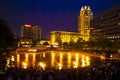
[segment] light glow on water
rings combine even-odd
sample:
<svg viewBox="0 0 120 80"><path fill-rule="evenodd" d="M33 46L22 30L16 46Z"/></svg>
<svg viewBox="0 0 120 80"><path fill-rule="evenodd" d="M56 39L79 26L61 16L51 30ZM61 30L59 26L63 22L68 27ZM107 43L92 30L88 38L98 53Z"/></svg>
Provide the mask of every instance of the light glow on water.
<svg viewBox="0 0 120 80"><path fill-rule="evenodd" d="M33 67L35 67L36 61L36 55L37 54L33 53L33 57L32 61L33 63Z"/></svg>
<svg viewBox="0 0 120 80"><path fill-rule="evenodd" d="M22 62L22 67L25 69L27 69L27 65L28 66L26 62Z"/></svg>
<svg viewBox="0 0 120 80"><path fill-rule="evenodd" d="M28 54L26 52L25 57L25 62L27 65L29 61L28 58Z"/></svg>
<svg viewBox="0 0 120 80"><path fill-rule="evenodd" d="M17 66L19 69L20 65L19 66L20 63L20 56L21 55L17 54Z"/></svg>
<svg viewBox="0 0 120 80"><path fill-rule="evenodd" d="M21 67L25 69L32 66L33 68L37 68L39 67L43 69L44 71L45 69L46 68L52 68L62 70L60 69L66 68L68 69L72 68L76 68L90 66L90 57L85 55L83 55L79 53L69 52L50 52L52 53L48 52L50 53L40 52L42 53L29 53L17 54L16 63L17 61L17 66L18 68ZM23 55L23 59L22 57ZM24 57L25 55L25 59Z"/></svg>
<svg viewBox="0 0 120 80"><path fill-rule="evenodd" d="M55 63L55 53L51 53L51 66L54 67Z"/></svg>
<svg viewBox="0 0 120 80"><path fill-rule="evenodd" d="M71 54L69 52L67 58L67 63L69 69L71 66Z"/></svg>
<svg viewBox="0 0 120 80"><path fill-rule="evenodd" d="M46 63L42 62L39 62L38 66L40 66L44 71L46 67Z"/></svg>

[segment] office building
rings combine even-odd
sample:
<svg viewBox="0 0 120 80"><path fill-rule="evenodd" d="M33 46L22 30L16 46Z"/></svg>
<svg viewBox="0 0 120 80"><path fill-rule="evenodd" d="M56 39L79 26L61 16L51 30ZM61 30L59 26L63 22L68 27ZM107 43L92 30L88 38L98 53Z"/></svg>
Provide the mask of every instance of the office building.
<svg viewBox="0 0 120 80"><path fill-rule="evenodd" d="M33 39L33 35L32 26L30 25L25 24L24 26L21 26L21 38L26 39Z"/></svg>
<svg viewBox="0 0 120 80"><path fill-rule="evenodd" d="M59 42L64 43L65 42L70 43L68 42L73 41L76 42L79 38L79 36L78 32L74 32L62 31L51 31L50 35L51 34L50 40L51 38L50 42L51 40L51 44L55 45L57 41L59 44Z"/></svg>
<svg viewBox="0 0 120 80"><path fill-rule="evenodd" d="M120 6L115 6L117 7L114 7L110 9L103 12L94 18L91 22L91 26L95 28L95 30L101 30L101 33L104 34L105 37L111 40L117 41L115 40L120 40Z"/></svg>
<svg viewBox="0 0 120 80"><path fill-rule="evenodd" d="M80 13L78 17L78 32L83 40L86 41L88 41L90 37L90 20L92 19L93 15L93 14L89 6L82 6L81 11L80 9Z"/></svg>
<svg viewBox="0 0 120 80"><path fill-rule="evenodd" d="M23 26L21 26L21 38L26 39L31 39L36 40L37 39L41 39L41 27L39 26L34 26L26 24Z"/></svg>
<svg viewBox="0 0 120 80"><path fill-rule="evenodd" d="M89 6L82 6L81 11L80 9L80 13L78 17L78 31L74 32L64 31L51 31L51 37L50 38L51 44L56 44L54 43L58 42L58 40L62 42L62 43L67 42L68 44L71 40L72 41L76 42L79 38L83 40L84 41L88 41L90 38L90 20L91 20L93 15L91 10Z"/></svg>

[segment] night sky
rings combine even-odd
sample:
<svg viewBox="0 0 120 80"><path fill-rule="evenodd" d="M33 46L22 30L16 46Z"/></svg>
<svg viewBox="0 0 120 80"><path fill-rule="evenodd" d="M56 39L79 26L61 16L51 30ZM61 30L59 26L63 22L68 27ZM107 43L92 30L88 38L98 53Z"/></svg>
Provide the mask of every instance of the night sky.
<svg viewBox="0 0 120 80"><path fill-rule="evenodd" d="M90 6L92 11L94 15L95 16L104 11L117 5L120 5L120 0L0 0L0 18L1 18L7 21L10 27L13 31L15 34L20 35L20 26L24 25L25 24L29 24L41 26L43 27L42 34L43 32L43 38L49 38L50 34L50 31L59 30L76 31L77 31L77 18L79 14L79 12L81 8L81 6L86 6L84 5Z"/></svg>

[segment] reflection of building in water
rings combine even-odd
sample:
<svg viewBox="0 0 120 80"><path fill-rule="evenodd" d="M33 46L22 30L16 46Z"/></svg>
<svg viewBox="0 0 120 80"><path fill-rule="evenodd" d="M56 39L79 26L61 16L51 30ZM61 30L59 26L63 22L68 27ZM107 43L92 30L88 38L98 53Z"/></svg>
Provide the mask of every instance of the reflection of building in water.
<svg viewBox="0 0 120 80"><path fill-rule="evenodd" d="M60 55L59 61L62 65L63 59L63 54L61 52Z"/></svg>
<svg viewBox="0 0 120 80"><path fill-rule="evenodd" d="M25 61L27 65L29 61L28 62L29 58L28 60L28 54L25 54Z"/></svg>
<svg viewBox="0 0 120 80"><path fill-rule="evenodd" d="M33 62L33 67L35 67L36 61L36 55L37 54L33 53L33 60L32 58Z"/></svg>
<svg viewBox="0 0 120 80"><path fill-rule="evenodd" d="M71 54L69 52L67 58L67 63L69 69L71 66Z"/></svg>
<svg viewBox="0 0 120 80"><path fill-rule="evenodd" d="M70 43L68 42L73 41L75 42L80 38L85 41L88 41L90 37L90 20L91 20L93 15L91 10L89 6L83 6L80 11L80 13L78 17L78 32L74 32L62 31L52 31L51 34L50 40L51 38L51 44L54 44L52 45L57 44L55 43L61 41L62 43L66 42Z"/></svg>
<svg viewBox="0 0 120 80"><path fill-rule="evenodd" d="M79 54L76 54L75 57L75 61L73 62L74 68L78 68L79 64Z"/></svg>
<svg viewBox="0 0 120 80"><path fill-rule="evenodd" d="M90 66L90 59L87 55L86 58L86 66Z"/></svg>
<svg viewBox="0 0 120 80"><path fill-rule="evenodd" d="M17 54L17 66L19 69L20 65L20 56L21 55Z"/></svg>
<svg viewBox="0 0 120 80"><path fill-rule="evenodd" d="M51 53L51 66L54 67L55 63L55 53Z"/></svg>
<svg viewBox="0 0 120 80"><path fill-rule="evenodd" d="M85 67L85 56L83 54L82 57L81 64L82 62L81 67Z"/></svg>
<svg viewBox="0 0 120 80"><path fill-rule="evenodd" d="M73 54L69 52L68 53L64 52L66 53L62 52L55 52L47 53L47 56L45 52L41 52L43 53L32 53L20 54L22 53L18 54L17 55L17 59L16 57L17 61L16 60L17 64L17 67L20 68L26 68L24 69L31 67L36 68L36 67L38 68L39 67L43 69L47 68L46 67L50 68L59 69L68 68L66 69L75 68L90 66L90 58L87 56L82 55L78 53ZM46 56L45 58L43 55L43 54ZM25 55L25 59L24 57Z"/></svg>

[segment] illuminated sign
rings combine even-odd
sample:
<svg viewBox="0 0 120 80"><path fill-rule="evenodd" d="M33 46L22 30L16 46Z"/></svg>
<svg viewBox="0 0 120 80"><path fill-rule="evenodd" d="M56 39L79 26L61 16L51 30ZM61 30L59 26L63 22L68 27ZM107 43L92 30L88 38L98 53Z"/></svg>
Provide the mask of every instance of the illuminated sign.
<svg viewBox="0 0 120 80"><path fill-rule="evenodd" d="M26 24L23 26L28 27L32 27L32 25Z"/></svg>

